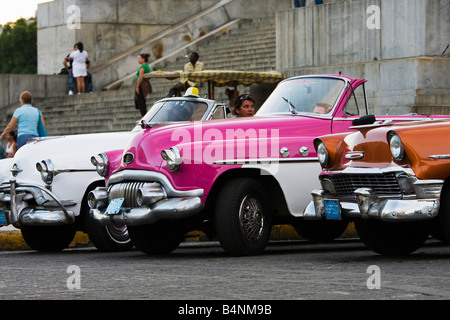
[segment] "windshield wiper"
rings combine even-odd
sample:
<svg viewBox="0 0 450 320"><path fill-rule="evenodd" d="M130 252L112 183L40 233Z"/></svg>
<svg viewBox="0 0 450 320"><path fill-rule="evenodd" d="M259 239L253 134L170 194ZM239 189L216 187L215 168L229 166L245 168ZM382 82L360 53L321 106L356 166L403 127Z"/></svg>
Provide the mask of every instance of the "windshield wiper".
<svg viewBox="0 0 450 320"><path fill-rule="evenodd" d="M297 115L299 113L296 110L295 106L286 98L284 97L282 97L283 100L288 103L290 110L290 111L293 115Z"/></svg>

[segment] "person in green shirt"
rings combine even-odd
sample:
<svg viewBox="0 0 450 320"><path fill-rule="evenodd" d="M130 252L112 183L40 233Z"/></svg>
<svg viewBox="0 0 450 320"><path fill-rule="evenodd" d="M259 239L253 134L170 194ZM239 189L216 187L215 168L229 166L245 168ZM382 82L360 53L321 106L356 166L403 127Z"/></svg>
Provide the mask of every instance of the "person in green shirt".
<svg viewBox="0 0 450 320"><path fill-rule="evenodd" d="M134 100L136 109L140 110L141 116L144 116L147 112L146 98L148 94L152 92L152 88L148 79L144 79L144 74L152 72L148 63L150 54L146 53L139 53L137 60L140 65L139 69L137 70L136 77L135 95Z"/></svg>

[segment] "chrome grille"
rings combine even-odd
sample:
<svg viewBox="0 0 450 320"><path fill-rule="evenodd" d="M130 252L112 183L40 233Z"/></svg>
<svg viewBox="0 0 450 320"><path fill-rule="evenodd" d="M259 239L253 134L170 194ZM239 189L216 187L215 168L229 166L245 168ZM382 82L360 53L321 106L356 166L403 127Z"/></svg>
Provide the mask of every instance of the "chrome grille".
<svg viewBox="0 0 450 320"><path fill-rule="evenodd" d="M376 191L377 195L390 196L400 196L402 193L397 179L395 173L390 174L367 175L363 174L341 174L325 176L321 179L328 179L333 185L337 194L344 196L353 196L356 189L363 188L370 188Z"/></svg>
<svg viewBox="0 0 450 320"><path fill-rule="evenodd" d="M126 183L121 183L110 186L108 191L109 193L108 197L110 202L113 199L121 198L125 198L123 205L125 207L129 207L134 208L138 207L137 200L137 193L140 188L146 183L144 182L130 182Z"/></svg>

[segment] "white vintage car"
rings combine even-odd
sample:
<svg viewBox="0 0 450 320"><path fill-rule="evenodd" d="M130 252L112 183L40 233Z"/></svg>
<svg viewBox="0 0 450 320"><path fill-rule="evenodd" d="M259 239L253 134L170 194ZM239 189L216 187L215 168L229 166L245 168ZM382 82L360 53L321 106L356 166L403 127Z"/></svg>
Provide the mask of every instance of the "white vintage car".
<svg viewBox="0 0 450 320"><path fill-rule="evenodd" d="M200 121L226 118L226 106L207 99L202 99L197 96L188 95L183 97L163 99L155 103L146 115L131 132L121 132L48 137L31 140L17 152L14 158L0 161L0 177L2 182L0 186L0 226L12 225L20 229L25 240L32 249L40 251L61 251L69 245L77 231L87 232L91 241L100 251L115 251L126 250L132 247L126 227L102 226L90 217L87 196L90 191L100 186L104 186L104 179L98 175L91 163L91 156L107 150L121 150L135 134L150 126L161 125L182 121ZM182 113L187 109L182 107L189 104L191 113Z"/></svg>

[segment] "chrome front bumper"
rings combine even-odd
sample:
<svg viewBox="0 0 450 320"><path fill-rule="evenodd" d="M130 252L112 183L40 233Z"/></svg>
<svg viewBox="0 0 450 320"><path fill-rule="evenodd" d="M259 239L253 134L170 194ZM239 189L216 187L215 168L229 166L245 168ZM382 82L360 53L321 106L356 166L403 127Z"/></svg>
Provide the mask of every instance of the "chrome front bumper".
<svg viewBox="0 0 450 320"><path fill-rule="evenodd" d="M91 209L91 216L102 225L114 225L119 227L127 225L132 226L146 225L154 223L161 219L171 219L173 220L190 217L200 212L203 208L202 202L200 198L174 198L161 200L149 207L136 208L130 209L123 209L117 214L109 215L105 214L105 210L95 209Z"/></svg>
<svg viewBox="0 0 450 320"><path fill-rule="evenodd" d="M119 227L124 225L135 226L152 224L162 219L170 219L175 220L190 217L199 213L203 210L203 204L201 198L204 194L203 189L180 191L175 189L164 175L156 172L146 171L124 171L109 178L109 188L104 188L100 187L90 193L88 199L91 216L102 225L114 225ZM124 198L122 206L113 212L108 211L112 200Z"/></svg>
<svg viewBox="0 0 450 320"><path fill-rule="evenodd" d="M434 218L438 215L440 204L439 198L423 199L384 199L379 197L372 189L366 188L360 188L355 191L356 201L341 200L339 203L340 213L343 218L352 219L358 218L367 219L375 219L392 222L397 221L415 221L428 220ZM313 200L304 211L304 219L309 220L321 220L326 219L326 215L325 200L333 201L338 200L328 192L321 190L316 190L312 192Z"/></svg>
<svg viewBox="0 0 450 320"><path fill-rule="evenodd" d="M4 212L6 223L2 226L11 224L17 228L24 226L58 226L72 224L75 222L75 213L66 209L66 207L75 206L77 202L71 201L61 201L50 191L39 185L20 183L10 179L9 183L3 183L0 187L0 207ZM37 204L30 207L27 203L33 199ZM47 199L44 194L48 195L52 200Z"/></svg>

